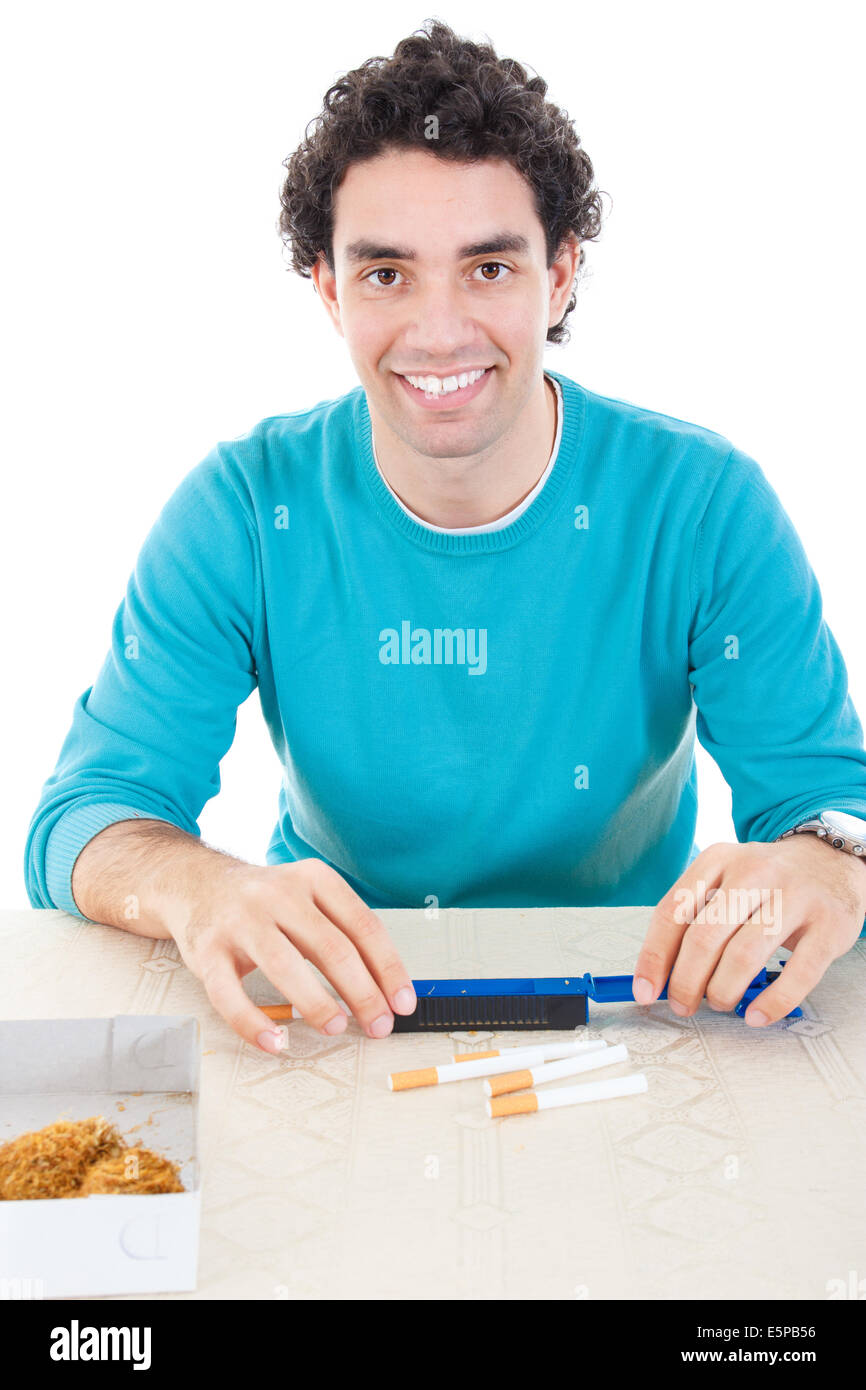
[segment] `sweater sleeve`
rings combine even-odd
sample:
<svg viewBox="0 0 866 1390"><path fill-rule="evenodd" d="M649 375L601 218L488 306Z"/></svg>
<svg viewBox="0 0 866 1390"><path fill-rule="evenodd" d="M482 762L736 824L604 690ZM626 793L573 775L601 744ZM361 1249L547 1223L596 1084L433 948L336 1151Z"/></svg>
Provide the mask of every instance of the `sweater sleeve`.
<svg viewBox="0 0 866 1390"><path fill-rule="evenodd" d="M256 687L255 659L260 571L255 530L217 448L179 484L147 535L112 626L110 650L94 684L74 703L72 723L53 772L45 783L29 827L25 851L25 876L28 895L34 907L59 907L82 918L71 894L74 863L87 842L110 823L141 817L166 820L197 836L200 810L220 789L219 762L233 742L238 707Z"/></svg>
<svg viewBox="0 0 866 1390"><path fill-rule="evenodd" d="M697 709L696 730L701 743L719 766L732 792L732 814L738 841L769 841L816 810L831 808L866 817L866 759L862 728L849 694L847 672L841 652L823 617L820 589L795 528L757 462L734 447L722 469L697 530L691 576L691 622L689 634L689 672Z"/></svg>

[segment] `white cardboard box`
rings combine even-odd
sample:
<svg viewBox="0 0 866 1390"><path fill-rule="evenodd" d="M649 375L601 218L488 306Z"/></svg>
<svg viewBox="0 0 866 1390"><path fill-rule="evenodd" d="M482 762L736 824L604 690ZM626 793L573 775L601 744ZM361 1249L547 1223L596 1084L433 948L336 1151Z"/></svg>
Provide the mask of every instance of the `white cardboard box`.
<svg viewBox="0 0 866 1390"><path fill-rule="evenodd" d="M141 1195L94 1195L83 1198L0 1201L0 1298L55 1297L192 1290L196 1287L201 1197L198 1145L198 1106L201 1046L198 1019L191 1017L121 1015L107 1018L0 1021L0 1143L62 1119L79 1120L99 1113L116 1125L128 1144L140 1143L179 1163L184 1193Z"/></svg>

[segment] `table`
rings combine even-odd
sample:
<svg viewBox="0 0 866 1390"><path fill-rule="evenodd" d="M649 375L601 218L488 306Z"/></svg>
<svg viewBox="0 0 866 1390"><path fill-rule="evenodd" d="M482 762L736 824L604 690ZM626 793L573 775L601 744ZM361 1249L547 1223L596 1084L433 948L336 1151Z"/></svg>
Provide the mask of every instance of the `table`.
<svg viewBox="0 0 866 1390"><path fill-rule="evenodd" d="M866 1277L866 941L835 962L805 1004L805 1018L757 1030L703 1005L697 1016L680 1021L666 1004L591 1006L588 1035L629 1046L631 1070L644 1070L650 1086L644 1095L499 1120L487 1119L481 1081L399 1093L387 1089L386 1073L446 1061L451 1052L522 1041L527 1034L402 1034L371 1041L352 1023L335 1040L318 1036L301 1021L288 1024L288 1051L271 1057L245 1043L218 1016L171 941L155 941L50 910L0 912L0 1016L11 1019L153 1013L197 1015L202 1025L201 1157L203 1193L199 1285L195 1293L155 1295L160 1298L279 1300L386 1298L485 1300L518 1299L828 1298L828 1291ZM652 907L568 909L402 910L381 913L413 978L631 973ZM274 987L256 970L244 984L257 1003L276 1001Z"/></svg>

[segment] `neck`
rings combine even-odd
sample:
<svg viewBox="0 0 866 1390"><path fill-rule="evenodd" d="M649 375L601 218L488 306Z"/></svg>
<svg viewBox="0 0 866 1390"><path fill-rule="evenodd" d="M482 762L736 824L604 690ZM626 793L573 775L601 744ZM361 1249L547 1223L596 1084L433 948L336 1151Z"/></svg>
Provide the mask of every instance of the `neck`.
<svg viewBox="0 0 866 1390"><path fill-rule="evenodd" d="M487 449L471 457L435 458L417 452L370 412L376 458L384 478L403 504L427 524L452 529L488 524L504 516L527 497L545 471L552 452L557 422L556 392L551 380L544 375L510 429Z"/></svg>

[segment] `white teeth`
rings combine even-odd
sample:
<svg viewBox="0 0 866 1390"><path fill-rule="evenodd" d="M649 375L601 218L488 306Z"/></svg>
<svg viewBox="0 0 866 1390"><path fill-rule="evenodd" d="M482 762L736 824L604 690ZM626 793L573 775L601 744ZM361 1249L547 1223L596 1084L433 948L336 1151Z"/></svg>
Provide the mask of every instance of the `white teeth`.
<svg viewBox="0 0 866 1390"><path fill-rule="evenodd" d="M423 391L429 395L443 395L466 387L481 378L485 374L486 368L467 373L463 373L458 376L453 375L442 379L432 376L425 377L409 376L405 378L415 388Z"/></svg>

